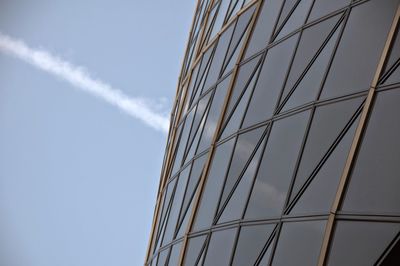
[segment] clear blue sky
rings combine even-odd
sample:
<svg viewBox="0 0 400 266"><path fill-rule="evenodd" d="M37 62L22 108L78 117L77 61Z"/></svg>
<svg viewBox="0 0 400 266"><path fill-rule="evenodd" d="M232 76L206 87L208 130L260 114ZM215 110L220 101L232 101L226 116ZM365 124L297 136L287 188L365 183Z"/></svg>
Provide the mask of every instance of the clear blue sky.
<svg viewBox="0 0 400 266"><path fill-rule="evenodd" d="M0 266L110 266L141 265L144 260L152 217L165 143L166 135L147 126L100 100L76 89L71 85L29 65L24 62L0 52ZM0 0L0 32L22 40L31 47L44 49L77 65L85 66L92 75L120 89L128 95L153 99L168 98L167 106L171 106L196 0L111 1L85 0Z"/></svg>

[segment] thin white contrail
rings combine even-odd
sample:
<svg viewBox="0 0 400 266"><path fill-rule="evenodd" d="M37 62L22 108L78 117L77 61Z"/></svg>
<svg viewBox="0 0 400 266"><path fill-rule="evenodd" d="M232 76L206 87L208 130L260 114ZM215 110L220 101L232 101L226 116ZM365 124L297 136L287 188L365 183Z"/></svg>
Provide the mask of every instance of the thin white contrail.
<svg viewBox="0 0 400 266"><path fill-rule="evenodd" d="M75 87L94 95L119 108L126 113L140 120L153 128L164 132L168 132L169 122L168 117L155 111L148 102L140 98L133 98L126 95L123 92L100 80L92 78L83 67L76 66L44 50L31 48L22 41L13 38L4 34L0 33L0 51L14 56L34 66L68 82Z"/></svg>

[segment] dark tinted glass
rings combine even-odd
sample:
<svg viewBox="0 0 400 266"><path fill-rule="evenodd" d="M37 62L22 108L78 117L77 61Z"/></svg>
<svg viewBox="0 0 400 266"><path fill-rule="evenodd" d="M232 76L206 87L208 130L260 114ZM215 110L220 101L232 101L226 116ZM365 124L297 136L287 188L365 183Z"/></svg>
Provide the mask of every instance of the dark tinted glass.
<svg viewBox="0 0 400 266"><path fill-rule="evenodd" d="M400 241L398 237L397 241L383 260L381 264L379 265L384 266L393 266L399 263L400 261Z"/></svg>
<svg viewBox="0 0 400 266"><path fill-rule="evenodd" d="M380 255L388 246L400 229L400 225L391 223L360 222L350 221L339 221L335 229L327 264L329 266L334 266L338 265L343 266L366 265L374 265Z"/></svg>
<svg viewBox="0 0 400 266"><path fill-rule="evenodd" d="M347 5L352 1L350 0L333 0L335 1L329 0L316 0L312 8L308 21L312 21L328 14L346 6Z"/></svg>
<svg viewBox="0 0 400 266"><path fill-rule="evenodd" d="M279 216L281 213L293 172L303 138L309 116L309 112L303 112L298 114L279 120L273 124L272 129L263 156L250 199L245 218L250 219L273 217Z"/></svg>
<svg viewBox="0 0 400 266"><path fill-rule="evenodd" d="M400 166L399 162L400 154L400 122L398 115L400 112L400 90L396 89L379 93L377 97L355 165L350 180L348 189L342 209L348 211L383 213L400 213L400 194L398 189L400 186L400 178L399 180Z"/></svg>
<svg viewBox="0 0 400 266"><path fill-rule="evenodd" d="M264 131L265 131L265 127L261 127L243 134L239 135L236 144L232 159L226 180L224 186L223 195L222 193L221 203L225 202L228 195L231 191L236 181L244 169L247 162L251 159L251 155L255 152L256 145L261 142L261 137ZM221 204L219 208L221 208Z"/></svg>
<svg viewBox="0 0 400 266"><path fill-rule="evenodd" d="M214 218L215 212L217 207L219 195L220 195L224 179L225 176L235 140L236 139L231 139L216 148L212 163L206 180L205 188L204 188L194 224L194 231L203 228L210 226Z"/></svg>
<svg viewBox="0 0 400 266"><path fill-rule="evenodd" d="M284 266L313 265L317 265L317 263L324 234L326 221L306 221L304 222L294 222L284 223L281 230L272 263L273 266Z"/></svg>
<svg viewBox="0 0 400 266"><path fill-rule="evenodd" d="M309 177L339 136L346 126L350 121L362 102L364 98L358 98L322 106L316 109L302 156L298 172L297 173L292 195L295 195L308 177ZM340 178L337 176L330 177L334 179ZM347 154L343 154L343 158L347 156Z"/></svg>
<svg viewBox="0 0 400 266"><path fill-rule="evenodd" d="M298 34L275 46L268 51L264 62L253 94L244 120L243 127L245 127L265 120L271 117L275 109L276 103L282 88L283 84L285 78L298 36Z"/></svg>
<svg viewBox="0 0 400 266"><path fill-rule="evenodd" d="M269 239L273 229L275 225L271 224L265 225L247 226L241 228L236 248L232 265L242 266L243 265L252 265L256 260L261 253L264 247Z"/></svg>
<svg viewBox="0 0 400 266"><path fill-rule="evenodd" d="M255 173L256 173L265 142L264 140L258 148L256 152L250 162L248 163L247 168L243 175L240 178L237 185L231 193L234 193L228 197L228 202L224 208L221 216L218 221L219 224L224 222L242 218L243 213L244 209L254 178Z"/></svg>
<svg viewBox="0 0 400 266"><path fill-rule="evenodd" d="M398 0L388 0L383 3L379 0L371 0L352 9L344 32L334 59L323 90L321 98L327 98L340 96L359 91L364 90L369 88L377 67L393 18L396 8L398 4Z"/></svg>
<svg viewBox="0 0 400 266"><path fill-rule="evenodd" d="M206 255L204 265L229 265L231 255L236 234L237 230L236 228L230 229L220 231L212 232Z"/></svg>
<svg viewBox="0 0 400 266"><path fill-rule="evenodd" d="M275 22L277 19L282 2L281 0L267 0L263 1L263 5L257 20L255 28L253 32L246 51L245 56L246 58L266 47L271 35L274 28Z"/></svg>
<svg viewBox="0 0 400 266"><path fill-rule="evenodd" d="M230 80L230 75L218 84L216 89L210 109L207 118L201 138L198 149L199 153L204 150L210 146L212 139L214 135L218 120L221 114L220 114L225 98L227 90Z"/></svg>
<svg viewBox="0 0 400 266"><path fill-rule="evenodd" d="M319 50L327 39L331 31L333 31L336 24L341 16L335 16L307 29L302 33L299 45L297 49L285 87L281 101L286 98L288 94L301 76L301 75L312 61L313 57L318 55ZM303 90L298 97L306 93L305 91L311 90L315 91L315 88L319 88L320 82L322 77L320 77L318 83L318 77L315 77L314 81L316 84L310 88L306 88L304 92ZM329 60L332 49L326 49L330 51L325 51L326 54L328 54L325 61ZM309 99L310 100L314 100L316 97ZM336 42L332 41L333 45ZM324 65L328 64L326 61ZM323 66L319 66L323 68Z"/></svg>
<svg viewBox="0 0 400 266"><path fill-rule="evenodd" d="M313 177L311 182L302 193L299 199L297 199L293 208L290 213L293 214L318 213L328 213L335 197L340 178L342 174L345 163L347 159L348 153L354 137L354 133L358 124L358 120L356 120L326 160L318 171Z"/></svg>
<svg viewBox="0 0 400 266"><path fill-rule="evenodd" d="M194 237L190 238L188 244L185 254L187 254L185 256L184 265L189 266L195 266L203 247L205 243L206 237L208 235L201 235L203 236Z"/></svg>
<svg viewBox="0 0 400 266"><path fill-rule="evenodd" d="M301 0L297 5L294 11L293 11L280 31L276 39L279 39L283 37L302 26L305 22L305 20L309 12L309 10L313 2L312 0Z"/></svg>

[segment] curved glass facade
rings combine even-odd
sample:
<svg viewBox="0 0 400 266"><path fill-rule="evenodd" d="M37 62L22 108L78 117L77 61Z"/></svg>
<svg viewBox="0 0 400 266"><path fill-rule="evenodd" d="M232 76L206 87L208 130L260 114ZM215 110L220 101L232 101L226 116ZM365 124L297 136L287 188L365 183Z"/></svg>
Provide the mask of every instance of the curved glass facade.
<svg viewBox="0 0 400 266"><path fill-rule="evenodd" d="M149 245L145 265L307 265L400 265L400 81L400 35L399 30L400 0L218 0L200 0L197 5L179 80L165 155Z"/></svg>

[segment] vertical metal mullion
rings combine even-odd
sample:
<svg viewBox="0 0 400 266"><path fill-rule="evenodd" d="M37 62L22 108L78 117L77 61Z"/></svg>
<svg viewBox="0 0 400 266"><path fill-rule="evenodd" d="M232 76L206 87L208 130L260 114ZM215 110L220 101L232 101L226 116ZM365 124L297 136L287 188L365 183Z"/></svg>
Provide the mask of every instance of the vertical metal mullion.
<svg viewBox="0 0 400 266"><path fill-rule="evenodd" d="M375 97L375 89L384 66L387 60L388 54L394 38L393 38L399 23L400 11L400 5L399 3L389 32L373 79L367 97L355 134L339 184L334 201L332 205L322 244L318 262L318 266L325 266L328 255L328 251L333 234L336 216L344 195L345 190L348 184L349 177L356 157L357 152L361 142L372 108L372 104Z"/></svg>
<svg viewBox="0 0 400 266"><path fill-rule="evenodd" d="M238 64L243 56L248 43L249 37L249 32L245 37L245 42L241 50L232 74L232 75L221 111L215 131L209 152L207 160L203 169L203 172L198 186L196 190L194 199L194 203L191 215L188 224L187 229L184 236L179 259L179 266L183 263L184 256L188 240L188 234L193 224L194 220L199 204L200 197L205 183L205 179L208 173L212 157L215 150L215 145L217 138L226 110L232 90L233 85L237 76ZM259 6L260 1L255 3L257 6L252 18L250 29L254 26L255 16L259 11ZM248 8L253 7L250 4ZM242 9L243 12L248 9ZM239 17L239 12L236 16Z"/></svg>

